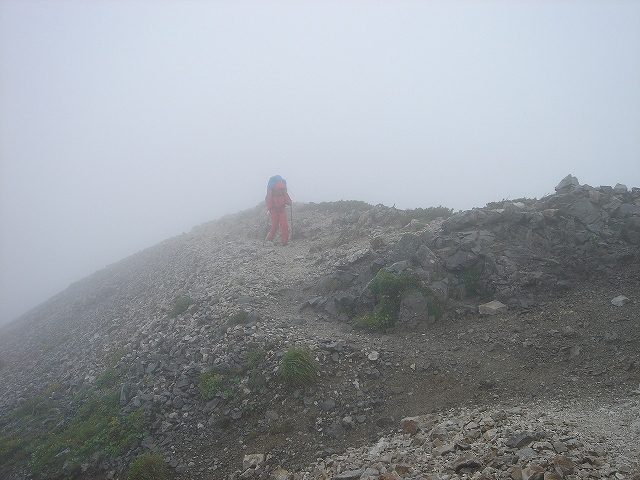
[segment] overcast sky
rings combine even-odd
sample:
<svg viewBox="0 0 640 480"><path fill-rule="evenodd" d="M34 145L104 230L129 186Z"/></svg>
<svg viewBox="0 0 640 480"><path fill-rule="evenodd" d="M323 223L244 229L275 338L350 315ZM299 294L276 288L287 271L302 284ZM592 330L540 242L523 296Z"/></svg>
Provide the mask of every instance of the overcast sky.
<svg viewBox="0 0 640 480"><path fill-rule="evenodd" d="M483 206L494 200L548 195L566 174L576 175L582 184L640 186L640 1L211 1L56 1L0 0L0 322L10 320L96 270L202 223L255 206L264 198L267 179L276 173L286 177L293 201L359 200L403 208L445 206L457 210Z"/></svg>

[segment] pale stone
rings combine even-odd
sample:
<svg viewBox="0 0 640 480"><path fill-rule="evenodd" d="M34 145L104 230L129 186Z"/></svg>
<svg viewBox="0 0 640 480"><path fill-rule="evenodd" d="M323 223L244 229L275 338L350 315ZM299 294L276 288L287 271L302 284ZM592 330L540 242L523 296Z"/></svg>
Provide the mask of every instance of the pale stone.
<svg viewBox="0 0 640 480"><path fill-rule="evenodd" d="M614 306L618 306L619 307L624 305L629 302L630 302L630 299L625 296L621 295L619 295L611 300L611 302Z"/></svg>
<svg viewBox="0 0 640 480"><path fill-rule="evenodd" d="M479 313L483 315L495 315L499 313L503 312L507 310L507 306L496 300L495 300L479 306Z"/></svg>

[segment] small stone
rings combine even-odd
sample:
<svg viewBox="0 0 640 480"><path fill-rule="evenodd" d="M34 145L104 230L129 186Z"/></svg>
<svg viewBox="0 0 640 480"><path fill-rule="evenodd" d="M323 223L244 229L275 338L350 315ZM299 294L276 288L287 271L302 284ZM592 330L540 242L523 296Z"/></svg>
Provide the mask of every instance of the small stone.
<svg viewBox="0 0 640 480"><path fill-rule="evenodd" d="M544 472L544 476L543 479L546 480L562 480L564 477L554 472Z"/></svg>
<svg viewBox="0 0 640 480"><path fill-rule="evenodd" d="M336 407L336 403L333 399L328 399L328 400L321 402L319 405L321 409L327 411L331 410Z"/></svg>
<svg viewBox="0 0 640 480"><path fill-rule="evenodd" d="M554 458L554 465L559 472L564 476L573 473L575 466L574 462L570 459L561 455L559 455Z"/></svg>
<svg viewBox="0 0 640 480"><path fill-rule="evenodd" d="M278 468L272 472L269 478L269 480L288 480L290 477L290 473L286 470L282 468Z"/></svg>
<svg viewBox="0 0 640 480"><path fill-rule="evenodd" d="M339 423L335 422L329 426L326 431L327 435L333 438L337 438L340 437L345 434L345 430L343 426Z"/></svg>
<svg viewBox="0 0 640 480"><path fill-rule="evenodd" d="M538 456L537 452L532 448L528 447L522 449L515 453L520 461L524 461L536 458L538 457Z"/></svg>
<svg viewBox="0 0 640 480"><path fill-rule="evenodd" d="M481 466L479 459L472 453L465 453L456 459L453 465L455 471L460 472L461 470L466 468L475 469Z"/></svg>
<svg viewBox="0 0 640 480"><path fill-rule="evenodd" d="M511 448L522 448L528 445L534 441L535 437L531 433L527 431L523 431L511 437L506 441L506 445Z"/></svg>
<svg viewBox="0 0 640 480"><path fill-rule="evenodd" d="M358 479L362 476L363 472L362 470L348 470L334 477L337 480L353 480Z"/></svg>
<svg viewBox="0 0 640 480"><path fill-rule="evenodd" d="M630 302L630 299L623 295L619 295L611 300L611 303L615 306L620 307Z"/></svg>
<svg viewBox="0 0 640 480"><path fill-rule="evenodd" d="M398 480L402 479L398 472L394 471L392 472L388 472L384 473L379 476L379 480Z"/></svg>
<svg viewBox="0 0 640 480"><path fill-rule="evenodd" d="M395 470L398 474L403 475L407 475L411 473L412 469L409 465L399 464L400 465L396 465Z"/></svg>
<svg viewBox="0 0 640 480"><path fill-rule="evenodd" d="M455 444L451 443L447 443L433 449L433 451L434 455L439 456L443 456L447 454L455 452Z"/></svg>
<svg viewBox="0 0 640 480"><path fill-rule="evenodd" d="M553 443L553 446L554 450L558 453L566 453L568 450L567 445L560 441L557 441Z"/></svg>
<svg viewBox="0 0 640 480"><path fill-rule="evenodd" d="M531 466L524 468L522 471L522 479L525 480L544 480L544 472L538 470L532 466Z"/></svg>
<svg viewBox="0 0 640 480"><path fill-rule="evenodd" d="M495 315L503 312L507 310L507 306L497 300L492 301L481 305L478 307L480 315Z"/></svg>
<svg viewBox="0 0 640 480"><path fill-rule="evenodd" d="M411 418L406 418L402 420L401 421L401 426L403 433L407 434L414 435L417 433L418 429L418 424L415 419Z"/></svg>
<svg viewBox="0 0 640 480"><path fill-rule="evenodd" d="M255 468L263 464L265 460L265 454L249 454L244 456L243 461L243 470L250 468Z"/></svg>

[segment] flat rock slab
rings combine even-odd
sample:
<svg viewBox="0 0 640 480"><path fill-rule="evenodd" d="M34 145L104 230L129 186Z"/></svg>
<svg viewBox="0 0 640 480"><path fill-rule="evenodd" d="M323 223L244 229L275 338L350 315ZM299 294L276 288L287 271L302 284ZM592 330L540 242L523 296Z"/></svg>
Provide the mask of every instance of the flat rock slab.
<svg viewBox="0 0 640 480"><path fill-rule="evenodd" d="M495 315L499 313L505 312L507 310L507 306L496 300L478 306L480 315Z"/></svg>

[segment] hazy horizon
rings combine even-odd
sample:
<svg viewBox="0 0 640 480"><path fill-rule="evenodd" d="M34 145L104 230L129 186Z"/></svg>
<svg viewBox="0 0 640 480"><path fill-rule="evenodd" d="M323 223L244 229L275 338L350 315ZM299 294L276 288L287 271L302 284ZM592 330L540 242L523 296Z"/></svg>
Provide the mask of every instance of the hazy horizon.
<svg viewBox="0 0 640 480"><path fill-rule="evenodd" d="M234 2L164 1L2 1L0 7L0 324L10 321L88 275L198 225L256 206L263 199L268 178L276 173L286 177L294 202L354 200L405 208L440 206L462 210L509 198L546 196L569 173L585 185L640 185L640 1L531 2L463 1Z"/></svg>

